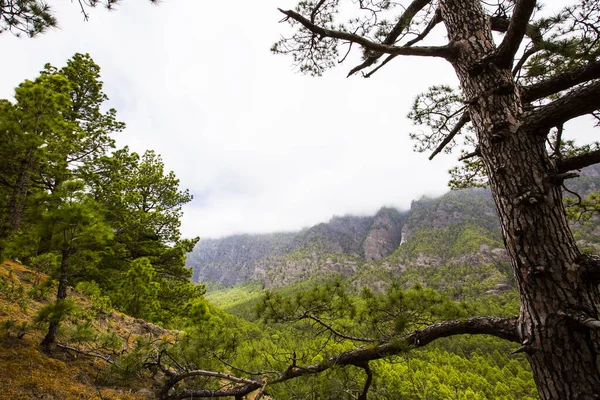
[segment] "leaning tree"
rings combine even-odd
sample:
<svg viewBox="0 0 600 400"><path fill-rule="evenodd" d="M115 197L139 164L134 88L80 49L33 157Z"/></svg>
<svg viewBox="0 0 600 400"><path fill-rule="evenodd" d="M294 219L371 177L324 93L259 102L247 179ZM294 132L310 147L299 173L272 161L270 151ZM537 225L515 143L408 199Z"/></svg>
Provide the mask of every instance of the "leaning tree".
<svg viewBox="0 0 600 400"><path fill-rule="evenodd" d="M415 135L420 150L432 149L433 155L463 145L462 166L454 170L453 185L488 184L494 196L506 247L511 258L521 302L520 315L514 319L480 318L436 324L407 334L403 339L346 352L319 363L302 367L295 364L274 378L247 379L203 371L189 371L180 374L164 369L170 378L162 398L175 398L238 395L302 375L319 373L333 366L353 365L364 368L369 376L368 362L426 344L440 337L459 334L486 333L517 342L530 362L541 399L597 399L600 392L600 290L600 261L579 251L568 224L563 201L562 187L565 180L576 175L573 171L600 162L600 150L592 146L576 148L562 137L563 124L585 114L600 119L600 4L595 0L579 0L552 14L541 8L541 2L533 0L420 0L392 2L388 0L310 0L300 2L295 10L281 10L283 21L291 24L295 33L275 44L273 51L291 55L301 71L318 75L344 59L354 46L362 49L362 61L348 73L370 77L380 68L405 56L434 57L446 60L454 69L460 83L458 90L438 85L419 97L409 115L418 123L430 126L429 133ZM168 389L189 376L211 376L232 382L233 388L219 390L194 390L169 396ZM440 45L419 45L425 40L429 43L440 41Z"/></svg>

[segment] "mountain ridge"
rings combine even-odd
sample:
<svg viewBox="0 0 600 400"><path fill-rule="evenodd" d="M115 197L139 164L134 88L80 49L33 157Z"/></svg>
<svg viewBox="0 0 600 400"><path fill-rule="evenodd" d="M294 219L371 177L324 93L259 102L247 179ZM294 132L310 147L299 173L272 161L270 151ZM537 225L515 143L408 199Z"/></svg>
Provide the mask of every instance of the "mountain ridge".
<svg viewBox="0 0 600 400"><path fill-rule="evenodd" d="M350 277L362 271L383 268L391 275L411 266L435 266L470 263L477 265L492 263L505 265L509 261L504 249L499 222L491 193L488 189L472 188L452 191L434 198L424 196L411 202L410 210L400 211L393 207L383 207L372 216L356 216L352 215L334 216L328 221L294 232L234 235L219 239L202 239L188 256L187 266L194 270L193 281L228 287L253 280L262 282L265 288L281 286L319 276L333 276ZM600 188L600 167L589 167L581 171L581 177L568 182L569 190L587 194ZM600 249L594 238L596 232L584 224L574 224L572 228L582 233L582 245L589 250Z"/></svg>

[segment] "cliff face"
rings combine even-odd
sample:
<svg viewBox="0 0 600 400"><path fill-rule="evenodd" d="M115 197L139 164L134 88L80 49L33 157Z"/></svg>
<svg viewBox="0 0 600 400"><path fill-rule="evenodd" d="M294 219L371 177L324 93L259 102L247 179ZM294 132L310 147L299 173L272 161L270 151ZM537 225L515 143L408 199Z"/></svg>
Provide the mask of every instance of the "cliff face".
<svg viewBox="0 0 600 400"><path fill-rule="evenodd" d="M201 240L188 258L188 266L194 269L193 279L197 282L215 282L230 286L250 280L261 280L265 287L275 287L312 278L331 276L349 277L362 270L370 270L379 263L391 273L403 269L407 266L433 266L456 262L461 263L467 262L480 264L492 261L491 250L502 247L499 228L493 202L489 192L483 188L450 192L436 199L424 198L413 202L410 211L402 213L393 208L384 207L373 216L334 216L330 221L293 233L279 233L267 235L237 235L215 240Z"/></svg>
<svg viewBox="0 0 600 400"><path fill-rule="evenodd" d="M393 253L400 243L402 236L402 216L396 209L384 207L377 213L365 239L362 245L362 252L366 261L377 261L382 259Z"/></svg>
<svg viewBox="0 0 600 400"><path fill-rule="evenodd" d="M327 223L322 223L299 233L296 238L297 248L317 247L322 253L342 253L355 256L362 256L362 244L374 220L374 217L367 217L351 216L335 216Z"/></svg>
<svg viewBox="0 0 600 400"><path fill-rule="evenodd" d="M257 280L263 282L263 286L267 289L284 286L293 283L317 278L324 279L335 277L340 278L346 278L354 275L358 270L361 264L360 259L341 253L325 254L314 248L312 249L301 249L284 255L276 256L269 256L258 261L255 265L253 280Z"/></svg>
<svg viewBox="0 0 600 400"><path fill-rule="evenodd" d="M412 202L410 212L402 227L402 242L408 241L414 234L423 229L438 230L464 224L472 224L481 227L490 232L500 233L499 223L491 193L488 189L475 189L451 191L440 197L434 199L424 197L419 200Z"/></svg>
<svg viewBox="0 0 600 400"><path fill-rule="evenodd" d="M193 268L193 275L192 279L196 282L211 282L220 283L229 286L245 282L252 277L254 270L254 263L258 260L269 255L284 254L294 249L294 243L295 233L276 233L261 235L235 235L220 239L209 239L201 240L195 247L193 252L188 254L186 264L189 268Z"/></svg>

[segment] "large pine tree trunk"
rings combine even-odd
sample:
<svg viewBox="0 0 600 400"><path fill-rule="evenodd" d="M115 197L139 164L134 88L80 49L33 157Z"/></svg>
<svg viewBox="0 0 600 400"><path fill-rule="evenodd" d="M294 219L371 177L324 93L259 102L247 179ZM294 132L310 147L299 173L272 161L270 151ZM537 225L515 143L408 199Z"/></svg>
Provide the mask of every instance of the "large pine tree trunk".
<svg viewBox="0 0 600 400"><path fill-rule="evenodd" d="M472 67L495 49L488 22L483 13L480 0L444 0L442 4L442 12L451 41L461 46L459 57L453 64L469 106L470 116L476 131L482 159L486 168L499 215L506 247L511 257L521 301L520 334L542 399L585 399L600 398L600 342L597 331L574 321L582 314L595 318L599 316L600 296L597 283L584 279L583 269L578 263L580 254L568 225L563 205L560 183L553 178L557 169L548 156L545 144L546 131L527 131L522 124L527 117L510 69L490 64L478 71Z"/></svg>

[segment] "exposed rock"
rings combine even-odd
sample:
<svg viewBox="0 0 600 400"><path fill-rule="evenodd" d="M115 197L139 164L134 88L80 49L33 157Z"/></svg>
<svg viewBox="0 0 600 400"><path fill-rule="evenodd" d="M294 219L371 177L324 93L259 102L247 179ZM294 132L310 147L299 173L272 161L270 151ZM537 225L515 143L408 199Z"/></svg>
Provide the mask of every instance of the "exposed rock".
<svg viewBox="0 0 600 400"><path fill-rule="evenodd" d="M510 274L510 259L502 244L502 237L494 203L490 191L485 189L470 189L449 192L438 198L433 199L424 197L412 202L410 211L402 213L392 208L383 208L374 216L334 216L328 221L297 232L262 235L236 235L220 239L203 239L188 256L187 266L194 269L193 280L197 282L213 282L231 286L252 279L264 282L265 287L274 287L308 279L330 276L350 276L373 263L387 280L409 267L439 267L445 265L496 265L506 274ZM598 225L575 224L571 227L577 231L578 245L587 252L600 252L600 229ZM600 187L600 167L583 169L581 178L567 181L569 187L583 195ZM370 286L377 285L376 278L371 279L362 274L355 282L367 281ZM490 290L503 292L504 286Z"/></svg>
<svg viewBox="0 0 600 400"><path fill-rule="evenodd" d="M224 284L228 286L244 282L251 278L254 272L254 262L268 255L275 255L284 254L294 249L294 239L297 233L275 233L260 235L235 235L220 239L205 239L200 241L188 256L186 264L189 268L193 268L193 275L192 279L196 282L203 282L207 281Z"/></svg>
<svg viewBox="0 0 600 400"><path fill-rule="evenodd" d="M364 257L367 261L377 261L382 259L393 253L401 242L402 226L402 215L395 209L386 207L381 209L376 215L362 246Z"/></svg>

